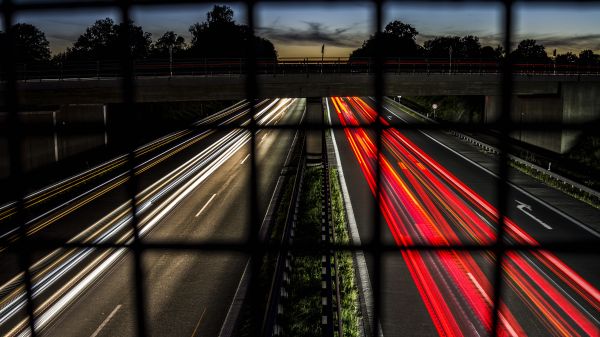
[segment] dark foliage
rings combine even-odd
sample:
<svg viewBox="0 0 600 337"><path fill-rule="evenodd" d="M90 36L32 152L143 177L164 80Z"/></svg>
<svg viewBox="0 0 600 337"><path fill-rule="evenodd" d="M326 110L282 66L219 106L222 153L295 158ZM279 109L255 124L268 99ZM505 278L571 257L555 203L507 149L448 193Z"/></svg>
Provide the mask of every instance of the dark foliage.
<svg viewBox="0 0 600 337"><path fill-rule="evenodd" d="M192 35L192 41L187 53L190 57L213 57L242 58L247 57L248 38L251 36L248 25L239 25L233 19L233 10L227 6L221 6L215 5L213 10L207 13L207 20L201 23L197 23L191 26L189 30ZM273 45L270 41L260 37L254 37L254 45L257 58L277 58L277 53Z"/></svg>
<svg viewBox="0 0 600 337"><path fill-rule="evenodd" d="M36 27L30 24L24 23L17 23L11 27L14 39L14 56L17 62L21 63L44 62L48 62L50 59L50 54L49 43L46 38L44 33ZM0 45L5 45L6 33L0 31Z"/></svg>
<svg viewBox="0 0 600 337"><path fill-rule="evenodd" d="M538 44L536 40L531 39L527 39L521 41L516 48L511 54L513 62L518 63L528 63L543 64L550 63L550 59L547 54L544 45Z"/></svg>
<svg viewBox="0 0 600 337"><path fill-rule="evenodd" d="M181 56L186 50L186 45L184 37L177 34L172 31L167 31L152 45L150 55L151 53L151 57L164 58L169 57L169 49L171 49L173 57Z"/></svg>
<svg viewBox="0 0 600 337"><path fill-rule="evenodd" d="M389 23L385 28L383 32L373 35L369 39L365 41L361 47L353 51L350 56L351 58L362 57L375 57L377 49L377 44L381 43L383 53L382 57L401 57L416 58L422 56L423 52L422 47L416 43L416 37L418 33L416 29L410 25L396 20Z"/></svg>
<svg viewBox="0 0 600 337"><path fill-rule="evenodd" d="M125 38L125 33L129 30L129 45L133 58L138 59L148 57L151 44L151 34L143 31L142 27L136 25L132 22L116 24L112 19L107 18L96 21L93 25L87 28L84 34L82 34L74 44L72 48L68 48L65 54L63 55L66 60L83 60L87 61L116 59L115 51L119 50Z"/></svg>
<svg viewBox="0 0 600 337"><path fill-rule="evenodd" d="M596 54L591 50L584 50L580 52L579 57L579 64L583 66L600 66L600 55Z"/></svg>

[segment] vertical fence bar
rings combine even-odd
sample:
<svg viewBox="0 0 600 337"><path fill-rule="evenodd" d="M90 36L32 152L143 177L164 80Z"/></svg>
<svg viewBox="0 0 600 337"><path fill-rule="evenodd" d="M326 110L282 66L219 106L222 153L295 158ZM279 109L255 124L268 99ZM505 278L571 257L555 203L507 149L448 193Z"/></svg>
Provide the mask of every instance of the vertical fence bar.
<svg viewBox="0 0 600 337"><path fill-rule="evenodd" d="M258 305L260 298L258 292L253 290L257 287L261 263L261 244L259 236L260 226L258 210L258 200L259 194L257 181L256 140L256 136L257 128L255 116L256 111L255 106L257 102L258 93L257 82L257 62L255 36L255 0L247 0L246 4L248 32L246 51L246 96L250 104L249 112L250 122L247 129L250 133L250 165L251 169L250 176L250 198L249 202L250 210L250 224L248 242L248 251L250 255L251 266L250 271L250 307L254 308ZM262 316L257 310L253 310L254 313L251 319L251 331L258 335L261 328Z"/></svg>
<svg viewBox="0 0 600 337"><path fill-rule="evenodd" d="M500 130L499 155L499 177L497 185L498 205L498 226L494 252L496 260L494 265L493 286L492 330L489 335L498 336L499 331L500 313L500 304L502 300L503 280L503 273L502 266L504 257L506 252L506 248L504 239L505 235L505 216L507 209L508 179L508 150L509 134L513 129L511 114L511 103L513 83L512 72L512 62L510 53L510 49L512 38L513 0L504 0L503 5L503 20L504 44L506 52L505 61L502 67L501 90L501 111L499 123Z"/></svg>
<svg viewBox="0 0 600 337"><path fill-rule="evenodd" d="M375 203L373 211L374 230L373 237L373 253L372 251L375 278L373 288L374 315L372 325L374 337L382 335L381 327L379 323L382 311L381 298L381 287L384 270L382 260L382 220L380 211L382 184L381 164L382 154L382 125L380 119L382 115L382 106L384 90L383 66L384 58L384 47L381 34L383 30L383 0L374 0L375 10L375 36L377 36L374 63L374 69L375 81L374 81L376 120L372 125L375 129L376 135L376 172Z"/></svg>
<svg viewBox="0 0 600 337"><path fill-rule="evenodd" d="M133 267L135 287L135 300L137 333L139 337L148 336L145 313L145 302L142 263L143 244L141 242L138 225L139 221L137 214L137 209L136 196L138 189L138 183L135 170L136 164L135 152L137 136L136 135L139 126L135 125L137 121L135 107L135 88L134 67L132 51L130 47L131 41L131 35L130 26L131 22L130 15L131 4L130 0L124 0L119 3L122 22L121 27L120 56L121 66L121 70L123 77L122 85L124 110L131 115L126 119L131 125L130 132L133 132L131 146L128 153L127 159L129 180L127 186L130 201L131 219L131 225L133 240L131 248L133 255Z"/></svg>
<svg viewBox="0 0 600 337"><path fill-rule="evenodd" d="M5 39L0 43L4 43L0 57L2 58L2 65L6 73L5 99L7 111L8 139L10 168L9 191L15 201L15 208L14 223L18 228L18 240L16 246L19 266L23 271L23 283L25 287L25 308L28 320L28 327L31 336L36 337L34 307L32 285L32 277L30 267L32 246L27 235L27 227L24 214L25 180L23 176L23 163L21 153L23 137L23 126L19 114L19 105L17 93L17 84L16 63L14 31L12 27L14 11L12 0L4 0L2 4L3 17L4 21Z"/></svg>

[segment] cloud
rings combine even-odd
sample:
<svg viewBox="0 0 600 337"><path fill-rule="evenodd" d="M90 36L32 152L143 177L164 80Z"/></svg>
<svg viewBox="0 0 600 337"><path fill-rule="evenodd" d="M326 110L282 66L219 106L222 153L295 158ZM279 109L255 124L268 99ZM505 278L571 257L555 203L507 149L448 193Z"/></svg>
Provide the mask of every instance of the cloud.
<svg viewBox="0 0 600 337"><path fill-rule="evenodd" d="M332 28L325 25L319 22L304 21L305 26L301 28L285 27L260 27L257 30L260 35L277 43L288 44L306 45L311 44L325 44L330 46L343 47L359 47L367 37L365 33L356 31L356 25L351 25L346 27Z"/></svg>
<svg viewBox="0 0 600 337"><path fill-rule="evenodd" d="M582 50L589 49L596 51L600 50L600 34L596 33L594 34L588 34L571 36L557 35L545 35L531 36L530 38L537 40L537 42L545 46L549 53L552 49L556 49L560 52L570 51L577 52Z"/></svg>

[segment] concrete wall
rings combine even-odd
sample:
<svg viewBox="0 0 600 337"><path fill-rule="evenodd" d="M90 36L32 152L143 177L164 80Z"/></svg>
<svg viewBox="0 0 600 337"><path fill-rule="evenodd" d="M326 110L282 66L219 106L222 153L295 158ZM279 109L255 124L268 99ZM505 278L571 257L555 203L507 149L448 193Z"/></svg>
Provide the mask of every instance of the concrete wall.
<svg viewBox="0 0 600 337"><path fill-rule="evenodd" d="M136 78L136 91L135 98L137 102L164 102L244 99L246 95L246 80L244 75L221 76L142 77ZM371 74L339 74L263 74L257 76L259 96L264 98L283 97L370 96L374 95L374 84L375 76ZM474 95L499 95L503 78L498 74L426 74L422 73L410 74L384 74L385 94L389 96ZM119 103L123 101L122 83L121 79L111 79L95 80L91 79L78 81L51 81L19 83L19 102L32 105L95 104ZM541 76L535 75L516 75L514 79L514 94L558 94L560 83L581 81L600 83L600 76L579 77L572 75ZM0 83L0 107L3 103L3 84Z"/></svg>
<svg viewBox="0 0 600 337"><path fill-rule="evenodd" d="M49 164L101 146L105 145L105 133L104 106L100 105L62 106L59 110L47 111L38 111L20 112L21 121L23 125L23 137L21 143L22 168L25 172L44 167ZM10 167L8 141L7 137L1 137L0 142L0 178L7 178L10 173ZM6 123L5 117L0 123Z"/></svg>
<svg viewBox="0 0 600 337"><path fill-rule="evenodd" d="M600 83L563 83L557 95L521 95L513 96L510 114L510 119L516 130L510 134L512 138L559 153L564 153L570 150L575 144L581 132L574 130L520 130L521 123L583 123L600 119ZM500 96L486 96L484 121L488 123L499 122L500 110Z"/></svg>
<svg viewBox="0 0 600 337"><path fill-rule="evenodd" d="M318 129L312 129L307 131L306 144L307 158L309 162L320 162L322 155L322 131ZM311 97L307 98L306 107L306 122L312 125L318 125L324 122L324 116L322 98L320 97Z"/></svg>
<svg viewBox="0 0 600 337"><path fill-rule="evenodd" d="M564 83L561 88L563 103L563 123L584 123L600 119L600 84L596 83ZM561 152L565 152L574 145L580 132L573 130L564 130Z"/></svg>
<svg viewBox="0 0 600 337"><path fill-rule="evenodd" d="M61 107L57 114L57 134L58 160L59 160L105 145L104 110L104 105L69 105Z"/></svg>

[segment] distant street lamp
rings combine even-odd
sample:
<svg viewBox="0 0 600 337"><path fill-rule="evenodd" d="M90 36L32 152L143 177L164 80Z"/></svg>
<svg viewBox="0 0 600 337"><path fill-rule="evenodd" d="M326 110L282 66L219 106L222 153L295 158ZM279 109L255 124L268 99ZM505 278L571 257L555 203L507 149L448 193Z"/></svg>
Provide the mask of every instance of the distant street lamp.
<svg viewBox="0 0 600 337"><path fill-rule="evenodd" d="M321 73L323 73L323 68L324 58L324 54L325 48L324 44L322 44L321 53L322 57L321 64Z"/></svg>
<svg viewBox="0 0 600 337"><path fill-rule="evenodd" d="M174 76L173 75L172 69L173 57L173 44L169 45L169 63L170 77Z"/></svg>
<svg viewBox="0 0 600 337"><path fill-rule="evenodd" d="M519 140L521 143L522 139L522 128L523 116L526 114L523 112L520 113L519 126Z"/></svg>
<svg viewBox="0 0 600 337"><path fill-rule="evenodd" d="M452 54L453 50L451 45L449 48L449 73L453 72L452 71Z"/></svg>
<svg viewBox="0 0 600 337"><path fill-rule="evenodd" d="M432 106L433 109L434 119L436 119L436 111L438 107L438 105L434 103Z"/></svg>

